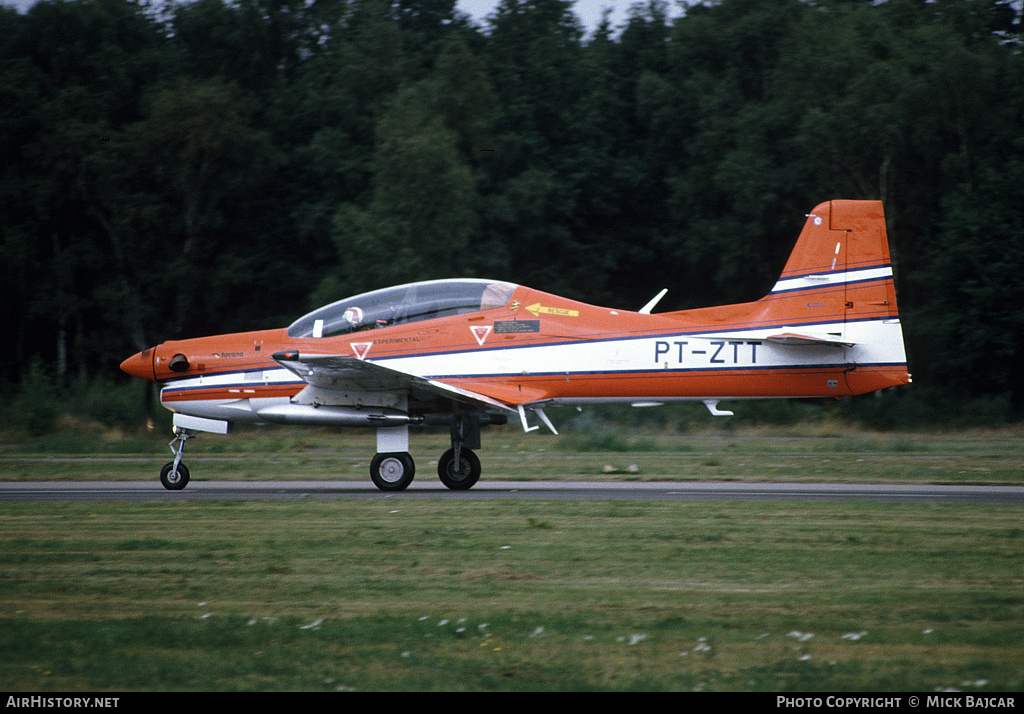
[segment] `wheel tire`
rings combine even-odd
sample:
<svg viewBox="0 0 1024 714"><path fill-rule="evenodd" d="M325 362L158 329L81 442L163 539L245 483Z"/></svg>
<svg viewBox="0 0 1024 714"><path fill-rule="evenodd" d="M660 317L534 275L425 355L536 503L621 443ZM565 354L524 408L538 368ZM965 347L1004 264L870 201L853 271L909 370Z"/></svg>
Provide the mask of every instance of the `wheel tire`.
<svg viewBox="0 0 1024 714"><path fill-rule="evenodd" d="M377 453L371 462L370 475L373 482L381 491L400 491L406 489L413 480L415 473L415 464L410 454L404 452L400 453Z"/></svg>
<svg viewBox="0 0 1024 714"><path fill-rule="evenodd" d="M476 454L471 449L461 448L460 453L461 468L456 469L454 450L450 449L443 454L438 464L438 474L443 484L448 488L454 490L467 490L477 483L481 474L481 463Z"/></svg>
<svg viewBox="0 0 1024 714"><path fill-rule="evenodd" d="M160 475L160 480L163 486L169 490L183 490L190 480L190 473L188 467L183 463L179 463L176 471L171 472L175 464L169 461L162 469Z"/></svg>

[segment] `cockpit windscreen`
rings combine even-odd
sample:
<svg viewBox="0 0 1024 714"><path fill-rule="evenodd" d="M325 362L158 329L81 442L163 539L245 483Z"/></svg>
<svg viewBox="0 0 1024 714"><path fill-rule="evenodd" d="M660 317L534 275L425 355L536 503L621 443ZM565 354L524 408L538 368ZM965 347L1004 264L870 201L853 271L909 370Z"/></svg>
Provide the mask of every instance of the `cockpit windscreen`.
<svg viewBox="0 0 1024 714"><path fill-rule="evenodd" d="M502 307L508 302L517 286L508 282L470 279L453 279L421 282L387 288L347 298L318 309L300 318L288 328L288 337L328 337L365 330L453 315L474 312Z"/></svg>

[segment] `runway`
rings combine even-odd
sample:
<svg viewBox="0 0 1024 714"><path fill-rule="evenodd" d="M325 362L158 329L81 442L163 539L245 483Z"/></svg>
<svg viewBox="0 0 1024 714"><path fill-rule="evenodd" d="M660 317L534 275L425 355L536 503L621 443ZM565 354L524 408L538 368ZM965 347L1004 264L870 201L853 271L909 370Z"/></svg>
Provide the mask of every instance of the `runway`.
<svg viewBox="0 0 1024 714"><path fill-rule="evenodd" d="M433 478L414 483L404 492L381 492L368 481L273 481L251 482L221 481L194 481L181 491L168 491L157 482L111 481L49 482L0 482L0 503L51 502L93 502L98 501L175 503L207 499L386 499L391 500L431 498L453 500L524 499L735 501L760 502L790 499L809 501L866 501L887 503L974 504L1024 505L1024 486L825 483L758 483L674 481L642 482L569 481L482 481L469 491L450 491Z"/></svg>

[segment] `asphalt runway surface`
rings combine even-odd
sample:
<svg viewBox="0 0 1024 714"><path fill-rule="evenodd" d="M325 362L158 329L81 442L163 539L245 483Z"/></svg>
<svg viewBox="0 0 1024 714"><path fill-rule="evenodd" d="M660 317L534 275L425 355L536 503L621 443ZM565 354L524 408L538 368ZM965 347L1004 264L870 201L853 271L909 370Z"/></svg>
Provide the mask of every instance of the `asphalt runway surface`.
<svg viewBox="0 0 1024 714"><path fill-rule="evenodd" d="M130 502L177 502L208 499L388 499L393 500L432 498L454 500L523 499L735 501L760 502L791 499L809 501L866 501L888 503L940 503L1024 505L1024 487L985 485L931 485L909 484L692 482L520 481L481 481L469 491L451 491L434 479L422 479L401 492L381 492L368 481L264 481L260 482L194 481L181 491L168 491L158 482L113 481L49 482L0 482L0 503L31 502L84 502L107 501Z"/></svg>

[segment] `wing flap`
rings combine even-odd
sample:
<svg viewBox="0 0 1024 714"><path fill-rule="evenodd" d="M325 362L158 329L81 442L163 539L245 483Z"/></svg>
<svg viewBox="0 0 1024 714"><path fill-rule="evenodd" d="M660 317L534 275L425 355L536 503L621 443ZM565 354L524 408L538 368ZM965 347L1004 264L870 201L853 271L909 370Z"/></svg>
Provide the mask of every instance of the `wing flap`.
<svg viewBox="0 0 1024 714"><path fill-rule="evenodd" d="M529 386L525 386L508 383L480 382L462 382L465 388L469 389L471 393L490 397L508 405L527 405L548 400L551 396L548 391Z"/></svg>

